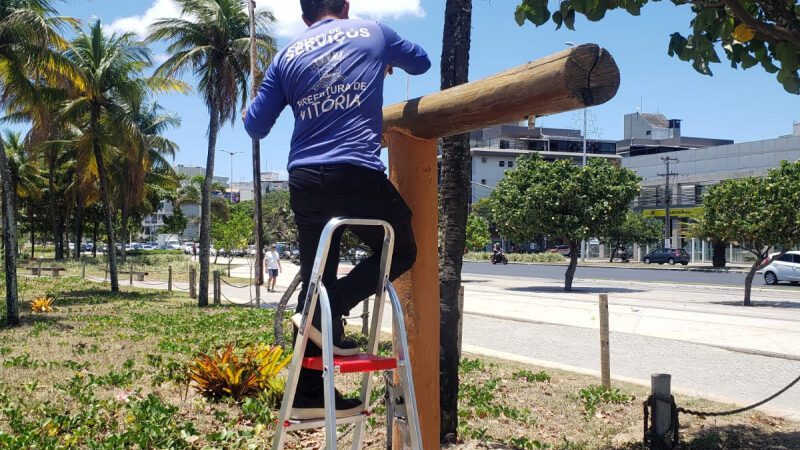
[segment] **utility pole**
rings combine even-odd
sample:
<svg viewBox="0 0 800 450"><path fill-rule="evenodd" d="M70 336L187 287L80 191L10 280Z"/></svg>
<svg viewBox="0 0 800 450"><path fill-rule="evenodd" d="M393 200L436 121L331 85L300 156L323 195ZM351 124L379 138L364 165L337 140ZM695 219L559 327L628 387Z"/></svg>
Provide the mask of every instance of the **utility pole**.
<svg viewBox="0 0 800 450"><path fill-rule="evenodd" d="M252 155L254 198L255 234L256 247L254 269L255 279L255 304L258 309L261 303L260 292L260 288L263 284L263 253L264 241L262 209L261 174L260 141L256 139L252 139ZM258 73L257 60L255 0L249 1L250 54L251 100L256 97L258 87L257 83Z"/></svg>
<svg viewBox="0 0 800 450"><path fill-rule="evenodd" d="M222 152L230 155L231 158L230 167L229 191L231 203L233 201L233 197L232 193L233 189L233 157L238 154L242 154L244 152L233 152L225 150L219 150Z"/></svg>
<svg viewBox="0 0 800 450"><path fill-rule="evenodd" d="M666 248L671 248L672 244L671 240L672 236L671 209L672 200L671 185L671 177L679 175L677 173L670 170L671 163L676 163L680 161L676 158L670 157L662 157L661 161L665 163L666 167L666 173L658 174L658 176L665 176L665 238L664 244Z"/></svg>

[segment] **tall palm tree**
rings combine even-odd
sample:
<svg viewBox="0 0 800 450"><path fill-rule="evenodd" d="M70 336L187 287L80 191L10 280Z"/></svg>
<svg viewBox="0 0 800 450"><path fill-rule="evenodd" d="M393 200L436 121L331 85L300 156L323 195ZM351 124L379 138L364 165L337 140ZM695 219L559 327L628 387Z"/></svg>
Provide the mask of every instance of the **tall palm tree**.
<svg viewBox="0 0 800 450"><path fill-rule="evenodd" d="M18 201L14 212L16 217L20 218L19 209L25 204L30 222L30 227L33 231L32 214L33 204L41 198L44 184L46 180L40 175L38 161L24 145L21 133L4 130L3 139L5 143L5 151L9 166L12 189ZM33 246L31 257L35 254Z"/></svg>
<svg viewBox="0 0 800 450"><path fill-rule="evenodd" d="M52 74L66 75L70 72L69 65L65 63L58 50L63 49L65 42L58 32L60 26L73 20L57 16L51 0L0 0L0 108L9 113L14 115L17 102L28 97L34 84L32 80L35 73L45 76ZM11 184L10 166L4 150L0 152L0 176L5 189L5 221L3 229L3 236L5 249L6 298L7 302L7 324L14 325L19 324L19 311L16 278L16 252L11 250L17 248L16 219L13 208L15 197ZM3 138L0 138L0 147L4 148Z"/></svg>
<svg viewBox="0 0 800 450"><path fill-rule="evenodd" d="M210 115L208 131L208 148L205 179L202 187L200 237L200 262L201 266L198 304L202 307L208 305L208 295L211 213L211 195L214 170L217 135L220 128L226 121L234 122L238 115L238 106L246 103L248 96L248 80L250 64L250 42L249 18L247 12L248 0L176 0L182 11L182 18L160 20L152 25L148 42L167 41L170 58L157 69L156 74L171 77L190 70L199 80L198 89L202 94ZM275 19L270 12L261 11L256 14L256 31L255 38L261 66L267 67L275 52L275 42L269 31Z"/></svg>
<svg viewBox="0 0 800 450"><path fill-rule="evenodd" d="M110 200L110 193L108 164L119 157L119 144L141 143L144 139L130 113L133 105L141 104L150 93L150 87L141 72L151 65L150 51L141 43L136 41L132 33L106 35L98 19L92 24L87 33L80 29L65 55L75 65L79 73L81 83L71 86L72 96L62 110L61 119L78 126L83 132L75 143L76 149L87 160L82 169L83 176L96 175L100 185L100 197L104 208L108 250L110 280L112 292L119 292L116 255L116 243L114 229L114 214Z"/></svg>
<svg viewBox="0 0 800 450"><path fill-rule="evenodd" d="M440 275L440 302L441 308L440 331L440 386L441 428L440 437L442 442L452 442L457 438L458 418L457 403L459 387L458 370L458 325L460 313L458 299L461 286L461 272L466 241L466 227L471 186L471 175L469 134L443 138L441 195L442 205L441 231L443 247ZM446 5L442 56L441 61L441 89L448 89L468 82L469 55L471 40L472 0L447 0Z"/></svg>

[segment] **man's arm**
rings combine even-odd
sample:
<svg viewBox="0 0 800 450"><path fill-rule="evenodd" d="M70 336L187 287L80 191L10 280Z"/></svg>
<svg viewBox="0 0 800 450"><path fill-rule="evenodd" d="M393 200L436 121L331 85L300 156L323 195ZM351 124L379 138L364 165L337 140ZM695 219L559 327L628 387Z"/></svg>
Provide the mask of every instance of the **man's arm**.
<svg viewBox="0 0 800 450"><path fill-rule="evenodd" d="M386 41L385 61L388 65L400 68L412 75L419 75L428 71L431 66L431 62L425 50L420 46L402 38L392 29L382 24L379 24Z"/></svg>
<svg viewBox="0 0 800 450"><path fill-rule="evenodd" d="M271 64L260 87L257 95L244 117L244 122L245 128L249 135L254 139L262 139L268 135L280 114L287 104L286 98L280 82L275 64Z"/></svg>

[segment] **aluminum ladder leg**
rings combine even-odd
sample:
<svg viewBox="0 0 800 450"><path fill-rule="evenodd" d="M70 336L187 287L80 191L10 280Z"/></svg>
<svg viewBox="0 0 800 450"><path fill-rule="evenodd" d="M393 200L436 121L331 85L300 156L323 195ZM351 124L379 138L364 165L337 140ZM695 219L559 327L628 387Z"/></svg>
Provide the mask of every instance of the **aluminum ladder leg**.
<svg viewBox="0 0 800 450"><path fill-rule="evenodd" d="M302 321L298 332L277 426L273 450L282 450L289 431L324 427L326 431L326 450L337 450L337 437L336 429L338 425L353 424L355 428L352 450L359 450L362 444L366 422L369 415L369 403L372 386L372 372L385 371L395 374L400 381L401 394L396 394L393 384L387 384L387 389L391 394L392 404L386 406L389 411L401 411L392 415L388 428L396 422L407 427L413 450L422 450L421 437L406 331L401 303L389 279L389 272L394 245L394 231L389 223L381 220L337 218L331 220L323 230L317 251L304 305ZM374 226L384 228L384 238L368 345L367 353L349 357L333 357L331 308L327 291L321 280L334 234L340 228L345 226ZM324 395L325 419L299 421L290 419L301 367L321 370L324 381ZM344 418L336 419L334 375L336 373L363 373L360 397L365 409L364 413ZM397 358L383 358L377 355L384 309L387 296L392 308L393 329L399 348L394 349ZM321 308L322 357L304 357L311 321L318 303ZM386 436L392 436L389 428Z"/></svg>

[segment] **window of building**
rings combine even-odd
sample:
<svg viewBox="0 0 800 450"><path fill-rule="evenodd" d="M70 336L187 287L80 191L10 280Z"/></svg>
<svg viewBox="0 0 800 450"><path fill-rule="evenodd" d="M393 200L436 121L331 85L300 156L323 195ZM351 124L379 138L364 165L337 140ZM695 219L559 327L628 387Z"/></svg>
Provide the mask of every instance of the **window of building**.
<svg viewBox="0 0 800 450"><path fill-rule="evenodd" d="M505 161L501 161L503 160L499 161L499 167L505 167Z"/></svg>
<svg viewBox="0 0 800 450"><path fill-rule="evenodd" d="M482 163L487 163L487 159L486 157L482 157L481 160Z"/></svg>
<svg viewBox="0 0 800 450"><path fill-rule="evenodd" d="M511 168L515 167L514 166L514 162L513 161L509 161L508 163L508 167Z"/></svg>
<svg viewBox="0 0 800 450"><path fill-rule="evenodd" d="M481 179L481 183L482 185L486 185L487 184L487 180L485 179Z"/></svg>
<svg viewBox="0 0 800 450"><path fill-rule="evenodd" d="M500 140L500 141L499 145L500 149L509 149L511 148L510 143L510 141L504 140Z"/></svg>
<svg viewBox="0 0 800 450"><path fill-rule="evenodd" d="M647 132L646 130L646 135L648 135L648 136L652 134L652 131L648 130Z"/></svg>

